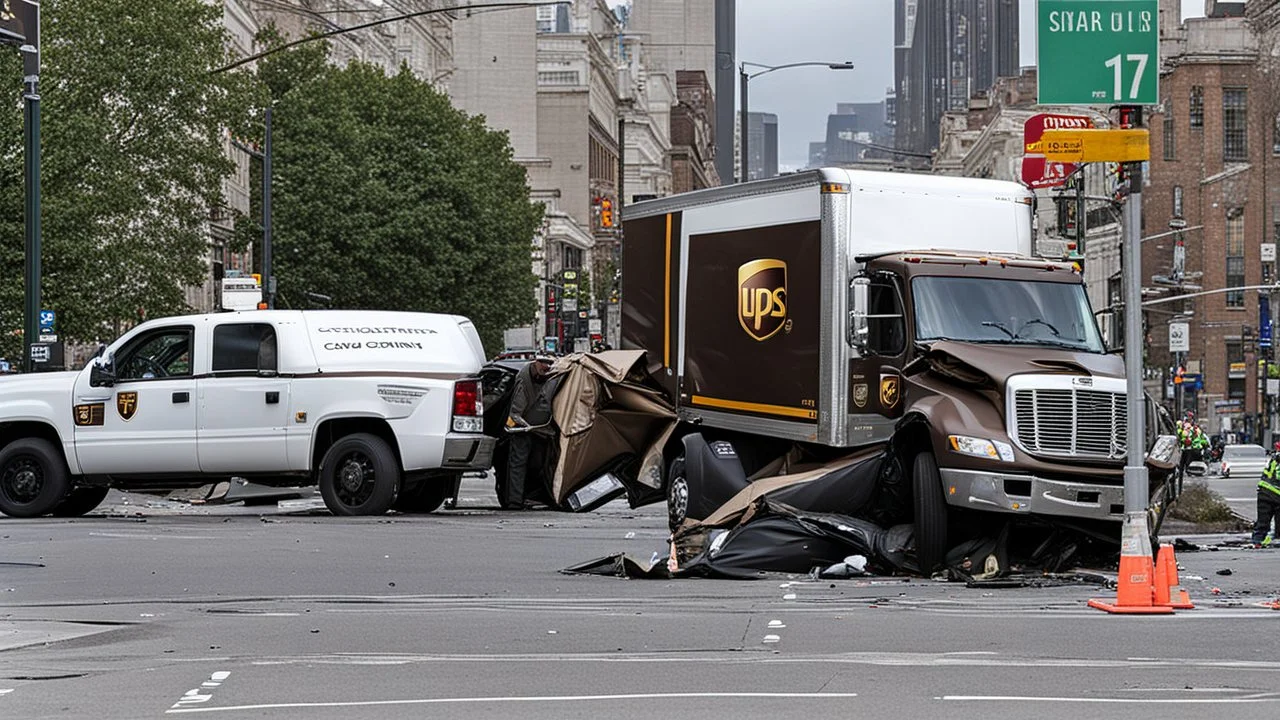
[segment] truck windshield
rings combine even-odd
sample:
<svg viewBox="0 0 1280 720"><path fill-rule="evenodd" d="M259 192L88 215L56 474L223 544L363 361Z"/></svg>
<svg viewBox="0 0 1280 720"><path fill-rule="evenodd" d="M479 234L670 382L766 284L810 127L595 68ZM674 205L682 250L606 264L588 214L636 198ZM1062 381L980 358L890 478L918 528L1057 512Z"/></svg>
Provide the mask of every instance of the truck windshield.
<svg viewBox="0 0 1280 720"><path fill-rule="evenodd" d="M917 340L923 341L944 339L963 342L1053 346L1094 353L1105 353L1083 285L1071 283L932 276L914 278L912 285Z"/></svg>

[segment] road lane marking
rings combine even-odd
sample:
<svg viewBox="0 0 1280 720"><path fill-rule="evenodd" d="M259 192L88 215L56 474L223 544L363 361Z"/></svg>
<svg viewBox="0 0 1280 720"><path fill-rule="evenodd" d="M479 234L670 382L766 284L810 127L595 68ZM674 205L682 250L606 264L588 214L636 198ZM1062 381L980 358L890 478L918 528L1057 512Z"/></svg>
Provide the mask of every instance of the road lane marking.
<svg viewBox="0 0 1280 720"><path fill-rule="evenodd" d="M0 689L0 696L13 692L13 689Z"/></svg>
<svg viewBox="0 0 1280 720"><path fill-rule="evenodd" d="M1060 703L1144 704L1251 704L1280 702L1280 695L1266 693L1234 698L1116 698L1094 697L1048 697L1026 696L943 696L934 699L947 701L1024 702Z"/></svg>
<svg viewBox="0 0 1280 720"><path fill-rule="evenodd" d="M220 686L230 675L230 671L218 671L211 674L208 680L203 681L200 686L187 691L167 712L174 712L178 708L183 708L207 702L213 697L212 690Z"/></svg>
<svg viewBox="0 0 1280 720"><path fill-rule="evenodd" d="M687 699L723 698L728 699L846 699L858 697L856 693L711 692L647 693L604 695L557 696L516 696L437 698L390 700L318 702L275 703L214 707L186 707L169 709L167 713L239 712L248 710L350 707L439 704L522 703L615 701L622 700Z"/></svg>

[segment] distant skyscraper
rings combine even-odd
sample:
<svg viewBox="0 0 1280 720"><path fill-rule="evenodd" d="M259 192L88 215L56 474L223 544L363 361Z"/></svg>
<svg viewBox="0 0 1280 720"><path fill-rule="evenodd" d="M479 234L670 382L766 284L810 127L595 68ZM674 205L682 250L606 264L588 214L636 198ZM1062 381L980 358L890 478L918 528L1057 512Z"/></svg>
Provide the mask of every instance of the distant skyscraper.
<svg viewBox="0 0 1280 720"><path fill-rule="evenodd" d="M992 87L997 77L1017 75L1019 68L1018 21L1018 0L895 0L895 136L897 149L926 154L938 146L939 120L944 111L967 109L969 97Z"/></svg>
<svg viewBox="0 0 1280 720"><path fill-rule="evenodd" d="M749 112L747 116L748 140L748 157L747 180L754 180L774 177L778 176L778 149L777 116L771 113Z"/></svg>

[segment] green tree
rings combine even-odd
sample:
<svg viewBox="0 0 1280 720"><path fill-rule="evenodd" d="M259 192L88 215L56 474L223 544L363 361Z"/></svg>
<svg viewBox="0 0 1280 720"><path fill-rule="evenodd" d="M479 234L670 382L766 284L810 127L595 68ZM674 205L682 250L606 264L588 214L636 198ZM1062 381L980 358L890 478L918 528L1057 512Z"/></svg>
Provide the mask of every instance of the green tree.
<svg viewBox="0 0 1280 720"><path fill-rule="evenodd" d="M120 323L136 320L139 310L155 317L185 311L184 287L202 282L208 275L208 208L221 202L221 182L234 169L225 153L226 132L243 124L254 86L249 73L209 73L229 61L221 5L195 0L46 0L42 1L42 136L43 304L60 312L59 331L66 337L87 340L110 337ZM22 326L23 254L21 68L15 53L4 47L0 59L0 263L0 354L14 356L21 341L11 333Z"/></svg>
<svg viewBox="0 0 1280 720"><path fill-rule="evenodd" d="M452 107L447 97L405 69L390 78L379 68L357 62L340 69L320 62L326 47L318 43L269 57L258 65L258 77L273 93L273 256L281 306L306 306L305 292L331 296L334 307L457 313L475 321L487 349L500 348L502 329L531 322L535 307L530 248L543 208L530 202L524 169L513 161L507 134L486 129L483 117L472 117Z"/></svg>

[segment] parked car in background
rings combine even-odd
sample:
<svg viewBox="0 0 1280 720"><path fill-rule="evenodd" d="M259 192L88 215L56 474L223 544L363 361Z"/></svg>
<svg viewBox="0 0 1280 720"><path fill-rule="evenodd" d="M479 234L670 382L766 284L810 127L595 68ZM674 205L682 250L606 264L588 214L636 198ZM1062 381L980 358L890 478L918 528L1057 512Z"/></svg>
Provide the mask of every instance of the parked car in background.
<svg viewBox="0 0 1280 720"><path fill-rule="evenodd" d="M1229 445L1224 448L1219 468L1220 477L1260 477L1268 462L1268 456L1265 450L1260 446L1252 444Z"/></svg>

